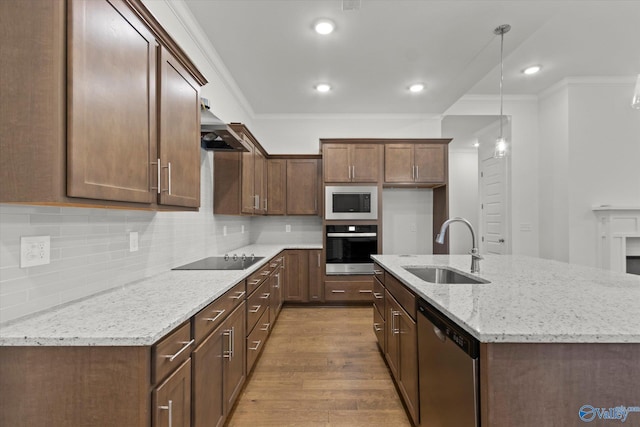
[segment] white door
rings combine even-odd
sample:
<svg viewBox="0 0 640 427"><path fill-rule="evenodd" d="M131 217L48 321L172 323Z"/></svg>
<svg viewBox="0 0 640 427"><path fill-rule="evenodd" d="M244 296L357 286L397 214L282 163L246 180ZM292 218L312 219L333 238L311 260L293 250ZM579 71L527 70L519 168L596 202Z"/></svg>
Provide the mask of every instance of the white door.
<svg viewBox="0 0 640 427"><path fill-rule="evenodd" d="M507 234L507 219L506 168L507 158L497 159L491 157L486 159L482 160L480 176L481 198L481 230L482 234L481 239L481 253L496 254L506 254L510 253L510 247Z"/></svg>

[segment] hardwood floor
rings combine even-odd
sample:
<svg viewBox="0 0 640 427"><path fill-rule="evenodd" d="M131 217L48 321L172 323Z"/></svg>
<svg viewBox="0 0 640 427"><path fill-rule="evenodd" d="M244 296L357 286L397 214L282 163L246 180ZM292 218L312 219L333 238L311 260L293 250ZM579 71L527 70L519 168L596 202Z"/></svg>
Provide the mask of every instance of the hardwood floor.
<svg viewBox="0 0 640 427"><path fill-rule="evenodd" d="M372 307L285 307L282 311L260 358L227 423L228 427L259 426L288 426L305 427L324 426L366 427L411 426L395 388L389 372L377 347L376 338L372 329Z"/></svg>

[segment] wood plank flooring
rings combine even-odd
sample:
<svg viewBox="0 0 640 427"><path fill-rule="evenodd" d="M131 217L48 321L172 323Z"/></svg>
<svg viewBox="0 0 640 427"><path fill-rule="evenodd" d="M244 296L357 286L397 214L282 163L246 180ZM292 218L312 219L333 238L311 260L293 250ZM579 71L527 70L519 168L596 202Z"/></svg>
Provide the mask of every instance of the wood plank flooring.
<svg viewBox="0 0 640 427"><path fill-rule="evenodd" d="M389 372L377 347L376 338L372 330L372 307L285 307L280 314L275 327L227 423L228 427L265 427L269 426L324 427L392 426L396 427L411 426L395 388Z"/></svg>

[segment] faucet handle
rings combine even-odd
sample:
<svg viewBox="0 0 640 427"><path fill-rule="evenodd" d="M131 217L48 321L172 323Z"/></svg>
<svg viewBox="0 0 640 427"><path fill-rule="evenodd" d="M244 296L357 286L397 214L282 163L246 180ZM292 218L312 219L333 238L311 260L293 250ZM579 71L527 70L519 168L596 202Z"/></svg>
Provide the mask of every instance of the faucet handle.
<svg viewBox="0 0 640 427"><path fill-rule="evenodd" d="M479 252L478 248L472 248L469 253L473 258L478 260L482 260L484 259L479 253Z"/></svg>

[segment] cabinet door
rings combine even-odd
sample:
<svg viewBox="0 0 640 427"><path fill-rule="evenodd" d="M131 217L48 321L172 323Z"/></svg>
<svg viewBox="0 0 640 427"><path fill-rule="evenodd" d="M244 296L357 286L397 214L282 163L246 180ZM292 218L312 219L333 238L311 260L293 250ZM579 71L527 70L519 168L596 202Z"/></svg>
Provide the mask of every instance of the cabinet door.
<svg viewBox="0 0 640 427"><path fill-rule="evenodd" d="M416 172L415 181L423 183L445 183L446 170L445 147L442 145L432 145L422 144L415 146L414 162L416 167Z"/></svg>
<svg viewBox="0 0 640 427"><path fill-rule="evenodd" d="M414 152L413 145L409 144L385 144L384 174L385 173L384 179L385 183L410 183L414 181L415 174L414 161Z"/></svg>
<svg viewBox="0 0 640 427"><path fill-rule="evenodd" d="M190 427L191 423L191 360L189 359L152 392L152 397L154 412L152 427Z"/></svg>
<svg viewBox="0 0 640 427"><path fill-rule="evenodd" d="M242 213L247 214L254 214L254 211L256 204L254 184L254 153L255 149L253 145L245 139L245 141L250 149L248 152L243 152L242 157Z"/></svg>
<svg viewBox="0 0 640 427"><path fill-rule="evenodd" d="M224 411L227 416L240 392L246 378L246 366L245 362L246 354L246 303L243 302L229 317L222 326L223 332L223 357L225 365L223 377L224 385L224 402L225 406Z"/></svg>
<svg viewBox="0 0 640 427"><path fill-rule="evenodd" d="M284 297L285 301L308 302L308 276L309 264L308 255L305 250L287 250L285 257L285 270L286 280Z"/></svg>
<svg viewBox="0 0 640 427"><path fill-rule="evenodd" d="M387 311L385 316L386 320L386 326L385 330L386 344L385 358L394 377L397 380L399 373L399 330L398 319L400 307L387 290L385 292L385 306Z"/></svg>
<svg viewBox="0 0 640 427"><path fill-rule="evenodd" d="M264 155L256 146L254 153L254 190L256 194L256 208L254 213L261 215L265 215L267 211L267 203L266 196L267 198L266 179L266 160Z"/></svg>
<svg viewBox="0 0 640 427"><path fill-rule="evenodd" d="M161 165L160 174L160 192L159 203L165 205L200 207L200 124L199 85L169 52L164 47L161 52L160 113L159 156Z"/></svg>
<svg viewBox="0 0 640 427"><path fill-rule="evenodd" d="M221 325L208 336L192 354L193 366L193 407L194 427L221 426L225 418L223 390L223 371L225 360L223 356L228 340L223 334L224 325Z"/></svg>
<svg viewBox="0 0 640 427"><path fill-rule="evenodd" d="M308 280L309 296L309 301L316 302L322 301L324 293L323 289L322 270L322 250L309 250L308 254L309 276Z"/></svg>
<svg viewBox="0 0 640 427"><path fill-rule="evenodd" d="M414 422L417 426L418 420L419 403L418 398L418 364L417 333L416 322L400 307L398 316L396 318L396 325L399 330L397 335L399 344L399 351L398 364L399 366L397 382L404 397L405 403Z"/></svg>
<svg viewBox="0 0 640 427"><path fill-rule="evenodd" d="M287 160L287 215L317 215L318 211L318 197L317 160L313 159L298 159L294 160Z"/></svg>
<svg viewBox="0 0 640 427"><path fill-rule="evenodd" d="M380 146L376 144L352 144L351 149L350 158L352 167L351 180L353 182L364 182L377 183L379 179L380 150Z"/></svg>
<svg viewBox="0 0 640 427"><path fill-rule="evenodd" d="M323 147L323 156L324 182L351 182L351 165L349 157L349 144L325 144Z"/></svg>
<svg viewBox="0 0 640 427"><path fill-rule="evenodd" d="M67 195L85 198L150 203L154 200L155 168L150 164L156 160L157 135L156 130L156 58L158 45L152 34L122 1L89 1L73 0L70 5L70 22L68 45L67 177Z"/></svg>
<svg viewBox="0 0 640 427"><path fill-rule="evenodd" d="M267 163L267 215L282 215L286 214L287 169L287 161L283 159L270 159Z"/></svg>

